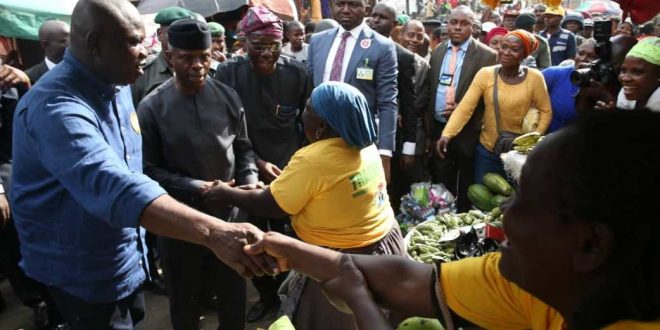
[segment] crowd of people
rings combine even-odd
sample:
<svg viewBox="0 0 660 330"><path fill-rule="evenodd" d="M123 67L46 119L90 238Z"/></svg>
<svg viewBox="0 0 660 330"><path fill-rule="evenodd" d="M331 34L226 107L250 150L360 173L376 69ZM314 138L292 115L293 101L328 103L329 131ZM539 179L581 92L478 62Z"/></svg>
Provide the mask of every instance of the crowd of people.
<svg viewBox="0 0 660 330"><path fill-rule="evenodd" d="M333 0L333 18L313 23L285 22L263 6L250 7L236 27L236 37L229 39L223 26L181 7L166 7L155 16L161 52L149 55L141 16L130 2L119 0L79 0L69 24L47 20L38 31L45 60L26 71L7 65L0 66L0 269L26 306L33 308L39 329L132 329L145 317L144 288L168 295L172 329L197 329L203 308L210 304L218 311L219 329L240 329L276 310L290 318L297 329L387 329L411 315L439 318L448 327L559 329L655 329L660 327L660 253L653 235L658 232L659 139L660 111L660 15L639 29L630 22L537 4L523 9L519 3L477 13L461 4L436 18L416 20L381 2L370 8L366 0ZM441 183L456 196L459 213L471 209L467 188L491 172L506 175L500 155L511 150L510 139L530 131L549 135L530 155L518 184L518 195L503 207L507 241L498 253L440 265L418 264L408 259L396 216L401 198L415 182ZM246 279L251 279L261 298L247 309Z"/></svg>

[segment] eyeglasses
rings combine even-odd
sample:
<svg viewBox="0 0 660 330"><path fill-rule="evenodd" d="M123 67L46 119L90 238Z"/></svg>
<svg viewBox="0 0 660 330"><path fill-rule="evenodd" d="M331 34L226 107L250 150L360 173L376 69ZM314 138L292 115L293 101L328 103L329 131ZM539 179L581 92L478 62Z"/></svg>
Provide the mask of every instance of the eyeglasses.
<svg viewBox="0 0 660 330"><path fill-rule="evenodd" d="M282 48L282 44L280 43L266 44L257 43L253 43L248 40L248 42L253 50L260 52L266 51L267 50L273 52L280 51Z"/></svg>

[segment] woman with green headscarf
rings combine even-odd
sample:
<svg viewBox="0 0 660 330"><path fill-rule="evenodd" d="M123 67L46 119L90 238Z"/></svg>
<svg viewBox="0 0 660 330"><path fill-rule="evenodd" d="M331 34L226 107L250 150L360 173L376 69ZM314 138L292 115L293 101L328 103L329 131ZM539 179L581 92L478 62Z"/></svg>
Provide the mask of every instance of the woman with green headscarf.
<svg viewBox="0 0 660 330"><path fill-rule="evenodd" d="M296 152L279 177L266 187L232 187L226 183L218 182L204 194L208 204L230 204L240 208L252 215L273 218L291 217L292 226L297 236L307 243L355 254L378 254L405 255L402 237L387 195L384 171L376 144L377 134L365 97L355 88L342 82L325 82L314 89L302 117L306 136L311 144ZM318 283L311 281L300 275L294 275L282 286L288 289L287 299L282 303L282 311L291 317L296 327L302 329L355 329L352 316L337 311L324 297Z"/></svg>
<svg viewBox="0 0 660 330"><path fill-rule="evenodd" d="M660 112L660 38L656 37L646 37L636 44L628 53L622 65L619 77L622 87L617 99L617 107L625 109L648 109L652 111Z"/></svg>

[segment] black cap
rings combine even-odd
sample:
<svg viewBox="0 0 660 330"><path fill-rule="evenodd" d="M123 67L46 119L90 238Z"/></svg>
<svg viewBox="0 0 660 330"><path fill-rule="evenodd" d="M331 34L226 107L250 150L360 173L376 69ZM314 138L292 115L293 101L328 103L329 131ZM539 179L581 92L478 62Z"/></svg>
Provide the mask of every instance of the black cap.
<svg viewBox="0 0 660 330"><path fill-rule="evenodd" d="M210 48L212 43L211 38L211 33L207 23L201 22L197 20L186 18L174 22L169 26L168 33L169 44L173 47L176 48L188 50L204 50Z"/></svg>
<svg viewBox="0 0 660 330"><path fill-rule="evenodd" d="M524 29L528 30L533 29L534 25L536 24L537 20L535 15L531 13L523 13L518 16L515 21L515 27L518 29Z"/></svg>
<svg viewBox="0 0 660 330"><path fill-rule="evenodd" d="M425 26L439 26L443 23L439 20L435 19L425 19L427 20L423 20L422 23Z"/></svg>

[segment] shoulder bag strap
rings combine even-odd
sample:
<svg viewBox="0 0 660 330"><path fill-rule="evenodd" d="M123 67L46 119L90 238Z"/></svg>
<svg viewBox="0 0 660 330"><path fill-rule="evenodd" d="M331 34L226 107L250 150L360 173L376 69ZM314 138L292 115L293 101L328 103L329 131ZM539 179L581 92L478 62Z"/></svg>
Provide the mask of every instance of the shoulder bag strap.
<svg viewBox="0 0 660 330"><path fill-rule="evenodd" d="M494 70L494 76L493 97L493 103L495 115L496 123L497 130L498 134L501 134L500 114L499 110L498 93L498 77L500 69L500 66L496 66Z"/></svg>

